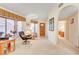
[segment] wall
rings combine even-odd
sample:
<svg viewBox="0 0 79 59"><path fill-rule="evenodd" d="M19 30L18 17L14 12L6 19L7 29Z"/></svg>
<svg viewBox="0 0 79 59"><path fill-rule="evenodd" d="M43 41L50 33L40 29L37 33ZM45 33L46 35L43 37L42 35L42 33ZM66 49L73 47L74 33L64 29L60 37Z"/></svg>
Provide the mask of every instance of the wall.
<svg viewBox="0 0 79 59"><path fill-rule="evenodd" d="M68 27L70 30L69 32L73 31L72 32L72 34L76 34L71 36L71 34L68 34L66 38L66 39L70 40L73 44L74 45L77 47L79 47L79 37L78 39L79 35L79 25L78 27L79 21L78 23L79 19L78 21L79 17L75 16L71 15L73 16L69 18L75 17L76 18L75 23L74 25L68 25L68 24L66 25L70 27ZM77 15L79 16L79 5L76 3L77 4L73 3L75 4L72 3L70 4L64 4L60 9L60 11L64 8L68 6L75 6L73 7L78 8L78 13L77 11L78 14ZM72 30L71 27L72 29L72 26L76 26L73 28L76 28ZM67 30L66 34L68 31L68 29L65 30ZM69 35L70 37L71 38L68 37ZM69 22L71 21L66 21ZM76 32L73 32L74 31Z"/></svg>
<svg viewBox="0 0 79 59"><path fill-rule="evenodd" d="M72 43L74 44L72 45L78 46L78 13L76 11L76 13L72 15L66 19L67 21L68 26L65 28L69 31L65 33L68 35L69 35L69 39L68 40ZM71 22L74 17L74 23L72 25Z"/></svg>
<svg viewBox="0 0 79 59"><path fill-rule="evenodd" d="M47 28L48 32L48 39L54 44L56 44L58 40L57 34L57 30L58 26L57 27L58 21L58 15L59 11L57 7L56 7L50 11L48 15L48 21L47 26L48 24ZM53 18L54 16L54 31L49 31L49 19Z"/></svg>
<svg viewBox="0 0 79 59"><path fill-rule="evenodd" d="M65 26L66 24L65 29L65 35L64 39L65 39L72 43L74 46L78 46L78 12L75 12L75 13L68 17L61 20L62 21L66 21ZM74 17L74 22L75 23L71 24L71 21Z"/></svg>
<svg viewBox="0 0 79 59"><path fill-rule="evenodd" d="M62 9L68 6L74 6L75 8L78 8L78 12L76 13L75 15L71 15L71 17L66 20L70 19L74 17L76 20L75 20L75 23L72 25L68 23L71 22L70 20L69 21L67 21L68 24L66 24L67 28L69 28L69 30L68 29L66 29L66 33L69 32L69 34L65 35L68 36L66 37L67 40L70 40L73 43L73 45L75 45L76 47L79 47L79 43L78 43L79 42L79 38L78 37L79 37L79 27L78 26L79 26L79 20L78 21L79 17L78 17L79 16L79 5L74 3L74 4L72 3L72 4L65 4L60 8L60 12ZM73 28L71 29L71 28ZM72 33L70 34L70 33ZM72 35L72 34L74 34ZM77 13L78 13L78 14ZM69 25L68 24L69 24ZM73 29L73 30L72 30ZM70 36L70 37L69 36Z"/></svg>
<svg viewBox="0 0 79 59"><path fill-rule="evenodd" d="M51 19L53 16L55 18L54 27L55 28L54 31L49 31L49 23L46 24L48 24L47 28L48 34L48 39L54 44L56 44L58 41L58 35L57 37L58 31L57 33L58 28L57 30L58 25L56 24L58 24L58 20L59 14L60 14L62 9L68 6L72 6L70 5L74 6L79 7L79 5L74 3L75 4L71 3L72 4L67 3L65 4L59 8L55 7L57 8L52 7L51 11L49 11L48 18L48 23L50 18ZM76 37L76 41L77 40L75 43L75 44L78 48L78 37ZM78 14L79 16L79 11ZM79 35L79 30L78 33ZM77 21L79 22L79 20ZM79 23L77 24L79 25ZM54 9L53 10L53 8L54 8ZM79 9L79 8L78 7L78 9ZM79 17L78 16L78 18L79 18ZM78 27L78 29L79 29L79 28Z"/></svg>

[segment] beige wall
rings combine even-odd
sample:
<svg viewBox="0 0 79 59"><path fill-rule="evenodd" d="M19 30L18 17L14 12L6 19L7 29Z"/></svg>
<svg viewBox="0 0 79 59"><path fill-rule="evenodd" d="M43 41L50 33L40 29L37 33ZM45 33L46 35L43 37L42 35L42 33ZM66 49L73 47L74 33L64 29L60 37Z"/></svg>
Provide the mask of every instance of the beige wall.
<svg viewBox="0 0 79 59"><path fill-rule="evenodd" d="M64 33L65 31L65 35L64 39L65 39L72 43L73 45L78 46L78 12L76 12L70 16L66 18L61 20L62 21L66 21L65 26L65 30ZM75 23L71 24L71 21L74 17L74 22Z"/></svg>
<svg viewBox="0 0 79 59"><path fill-rule="evenodd" d="M78 46L78 13L76 13L66 19L67 20L67 24L66 29L67 30L66 33L68 37L68 40L72 42L74 44L72 45ZM71 22L74 17L74 23L72 25ZM68 31L68 32L67 33L67 31Z"/></svg>
<svg viewBox="0 0 79 59"><path fill-rule="evenodd" d="M59 11L57 7L53 9L52 9L48 15L48 21L47 25L48 35L48 39L54 44L56 44L58 40L57 32L58 24L58 15ZM49 19L53 18L54 16L54 31L49 31Z"/></svg>
<svg viewBox="0 0 79 59"><path fill-rule="evenodd" d="M79 20L78 19L79 19L78 15L79 16L79 5L78 4L72 3L71 4L65 4L60 8L60 12L62 9L68 6L73 6L75 7L78 8L78 12L72 15L71 15L71 17L67 18L70 19L74 17L75 18L75 21L73 25L69 24L66 25L68 27L69 26L69 30L66 29L66 33L69 32L69 34L66 35L67 36L66 39L69 39L76 47L79 47L79 38L78 37L79 37ZM69 20L67 21L67 23L69 22L70 23L71 21ZM71 28L73 28L71 29ZM78 14L77 13L78 13ZM72 30L73 29L73 30ZM73 34L73 35L72 35ZM69 37L70 36L70 37Z"/></svg>
<svg viewBox="0 0 79 59"><path fill-rule="evenodd" d="M58 28L58 17L59 17L59 15L63 9L64 8L68 6L74 6L77 7L78 9L79 10L79 5L78 4L76 4L75 3L73 4L72 2L70 5L69 3L64 4L63 6L61 6L60 8L55 8L53 9L53 7L52 8L51 11L49 12L49 14L48 14L48 22L50 18L54 17L55 18L55 22L54 23L55 24L54 27L55 27L55 30L53 32L49 31L49 25L48 25L48 39L52 41L52 43L57 43L58 42L58 37L57 37L57 34L58 34L58 29L57 28ZM78 37L75 36L76 37L76 41L75 44L78 47ZM77 33L79 34L79 30L78 31ZM78 11L78 15L79 15L79 11ZM75 26L77 25L75 22ZM78 23L78 26L79 26L79 23ZM75 20L77 22L77 20ZM79 16L78 19L79 19ZM78 21L79 22L79 20ZM49 24L49 23L48 24ZM79 28L78 28L79 29ZM76 33L76 32L75 32ZM79 35L78 36L79 36ZM75 40L75 39L74 40Z"/></svg>

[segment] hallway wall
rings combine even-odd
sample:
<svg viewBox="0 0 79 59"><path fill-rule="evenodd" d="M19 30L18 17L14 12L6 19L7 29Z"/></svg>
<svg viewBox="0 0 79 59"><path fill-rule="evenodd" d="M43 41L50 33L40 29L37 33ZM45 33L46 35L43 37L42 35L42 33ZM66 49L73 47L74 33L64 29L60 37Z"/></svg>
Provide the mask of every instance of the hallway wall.
<svg viewBox="0 0 79 59"><path fill-rule="evenodd" d="M73 43L73 45L78 46L78 13L76 11L76 13L66 19L67 20L67 24L68 24L66 31L68 28L69 30L68 29L69 33L67 32L66 32L68 36L69 34L69 39L67 39ZM72 24L71 25L72 19L74 19L74 23Z"/></svg>
<svg viewBox="0 0 79 59"><path fill-rule="evenodd" d="M58 39L57 34L59 33L57 31L58 29L57 28L58 27L58 17L59 17L59 14L62 9L68 6L72 5L73 6L79 7L79 5L78 4L75 4L75 3L73 4L73 3L69 4L69 3L64 4L60 8L57 7L53 9L53 6L52 9L49 11L49 14L48 14L48 23L47 24L48 24L47 30L48 30L48 39L52 41L52 43L56 44L58 42L59 39ZM49 31L49 19L51 19L53 17L55 18L54 27L55 28L54 31ZM74 44L78 47L79 46L78 44L78 37L77 37L77 41L76 41L77 43ZM77 33L79 33L79 31ZM79 22L79 20L78 21ZM79 8L78 8L79 9ZM79 12L78 13L79 13ZM78 14L79 15L79 14ZM79 18L79 17L78 17ZM79 23L78 24L79 24ZM79 28L78 28L79 29ZM78 35L79 36L79 35ZM74 40L75 40L75 39Z"/></svg>
<svg viewBox="0 0 79 59"><path fill-rule="evenodd" d="M48 15L48 24L47 22L48 26L47 28L48 32L48 39L52 41L53 44L56 44L58 40L57 33L57 26L58 22L57 24L58 18L58 8L56 6L56 8L51 10ZM49 19L53 18L54 16L54 31L49 31Z"/></svg>
<svg viewBox="0 0 79 59"><path fill-rule="evenodd" d="M64 39L68 40L70 42L75 46L78 46L78 12L76 12L70 16L66 18L62 19L62 21L66 21L65 28L65 34L64 32L65 36ZM74 19L74 23L72 24L71 25L72 19Z"/></svg>
<svg viewBox="0 0 79 59"><path fill-rule="evenodd" d="M79 6L76 2L76 4L74 3L70 3L72 4L66 3L68 4L64 4L60 9L60 11L64 8L68 6L73 6L77 8L78 8L78 12L77 13L72 15L70 18L70 19L74 17L75 17L76 20L75 21L74 27L77 29L73 29L76 31L74 33L76 34L74 35L73 36L71 39L73 43L75 46L75 47L79 47L79 37L78 39L79 33L79 26L78 28L79 24L79 19L78 21L79 17L78 18L79 14ZM71 29L71 24L70 27L67 23L67 27L68 25ZM68 34L67 35L67 40L68 38ZM69 20L68 22L70 22ZM68 30L66 31L68 32ZM77 17L77 15L78 15L78 16ZM71 31L71 30L70 29L70 31ZM69 35L70 35L70 34L69 33Z"/></svg>

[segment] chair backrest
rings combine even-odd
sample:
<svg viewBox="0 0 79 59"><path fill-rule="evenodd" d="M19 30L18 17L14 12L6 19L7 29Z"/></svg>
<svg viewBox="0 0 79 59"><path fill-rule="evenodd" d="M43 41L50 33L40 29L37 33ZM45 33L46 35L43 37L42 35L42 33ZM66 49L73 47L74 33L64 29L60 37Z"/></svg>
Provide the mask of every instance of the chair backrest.
<svg viewBox="0 0 79 59"><path fill-rule="evenodd" d="M22 35L26 35L25 34L22 30L20 33L19 31L19 36L24 40L25 40L22 36Z"/></svg>

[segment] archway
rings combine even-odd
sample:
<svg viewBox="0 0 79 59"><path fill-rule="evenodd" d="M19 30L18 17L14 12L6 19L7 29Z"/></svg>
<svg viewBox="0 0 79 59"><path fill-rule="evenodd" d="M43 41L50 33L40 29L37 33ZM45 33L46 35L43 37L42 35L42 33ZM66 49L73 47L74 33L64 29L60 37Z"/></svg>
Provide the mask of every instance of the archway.
<svg viewBox="0 0 79 59"><path fill-rule="evenodd" d="M65 40L71 43L73 44L71 45L78 46L78 8L76 6L70 5L65 7L60 11L58 19L58 39L61 40Z"/></svg>

